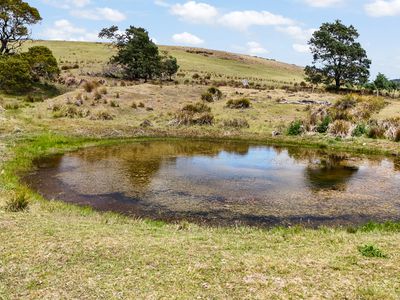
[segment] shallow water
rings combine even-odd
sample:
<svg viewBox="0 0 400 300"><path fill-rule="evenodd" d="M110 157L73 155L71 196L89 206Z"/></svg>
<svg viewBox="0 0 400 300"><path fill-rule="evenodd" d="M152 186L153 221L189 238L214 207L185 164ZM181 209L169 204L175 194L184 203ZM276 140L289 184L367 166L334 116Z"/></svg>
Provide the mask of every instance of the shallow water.
<svg viewBox="0 0 400 300"><path fill-rule="evenodd" d="M372 221L400 220L400 162L390 158L357 156L306 149L250 145L245 143L190 141L152 141L125 145L90 148L71 153L42 159L35 162L36 170L24 178L28 184L48 199L57 199L81 205L89 205L97 209L121 212L135 216L166 220L184 220L221 225L243 224L261 226L302 224L310 226L329 225L356 225Z"/></svg>

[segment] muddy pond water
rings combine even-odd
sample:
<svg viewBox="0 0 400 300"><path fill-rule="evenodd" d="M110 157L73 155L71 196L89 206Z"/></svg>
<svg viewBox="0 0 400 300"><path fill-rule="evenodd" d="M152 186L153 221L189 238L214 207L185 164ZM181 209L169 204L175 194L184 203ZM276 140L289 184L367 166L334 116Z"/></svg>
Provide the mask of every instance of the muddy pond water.
<svg viewBox="0 0 400 300"><path fill-rule="evenodd" d="M231 225L240 224L262 226L302 224L308 226L331 225L357 225L372 221L400 221L400 161L390 157L360 156L309 149L260 146L239 142L215 142L174 140L141 142L114 146L88 148L75 152L40 159L35 162L36 169L25 176L25 180L31 187L48 199L56 199L75 204L91 206L99 210L114 211L138 217L172 221L180 220L217 225Z"/></svg>

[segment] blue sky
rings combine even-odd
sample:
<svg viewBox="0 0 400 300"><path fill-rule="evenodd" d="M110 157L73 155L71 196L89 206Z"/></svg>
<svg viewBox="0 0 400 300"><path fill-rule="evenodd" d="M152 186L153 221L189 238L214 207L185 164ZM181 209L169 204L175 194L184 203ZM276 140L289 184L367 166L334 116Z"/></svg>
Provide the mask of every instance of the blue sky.
<svg viewBox="0 0 400 300"><path fill-rule="evenodd" d="M306 43L313 31L324 22L340 19L346 24L352 24L359 30L361 42L373 62L371 75L382 72L393 78L400 78L400 41L399 37L400 19L400 0L262 0L240 1L228 0L206 1L160 0L27 0L31 5L39 8L44 21L33 29L33 38L60 40L82 40L95 41L100 29L115 24L123 29L131 25L144 27L150 32L150 36L160 45L181 45L201 47L255 55L301 65L310 64L311 58Z"/></svg>

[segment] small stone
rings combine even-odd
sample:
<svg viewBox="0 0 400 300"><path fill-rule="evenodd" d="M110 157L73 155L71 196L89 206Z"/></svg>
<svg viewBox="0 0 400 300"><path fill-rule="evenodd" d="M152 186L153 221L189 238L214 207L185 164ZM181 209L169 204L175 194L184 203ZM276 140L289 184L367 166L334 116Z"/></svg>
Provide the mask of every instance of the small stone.
<svg viewBox="0 0 400 300"><path fill-rule="evenodd" d="M272 134L273 138L274 137L282 135L282 133L278 131L273 131Z"/></svg>
<svg viewBox="0 0 400 300"><path fill-rule="evenodd" d="M153 125L150 121L146 119L146 120L143 121L140 125L140 127L145 128L150 127L154 126Z"/></svg>

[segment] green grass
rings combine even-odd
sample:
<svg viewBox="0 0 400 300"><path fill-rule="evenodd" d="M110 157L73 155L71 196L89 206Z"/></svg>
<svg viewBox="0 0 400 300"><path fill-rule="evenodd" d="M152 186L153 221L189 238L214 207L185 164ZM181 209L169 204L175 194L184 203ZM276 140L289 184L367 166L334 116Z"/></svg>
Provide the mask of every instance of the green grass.
<svg viewBox="0 0 400 300"><path fill-rule="evenodd" d="M365 245L363 246L358 247L359 252L363 255L363 256L371 258L387 258L388 256L382 252L379 248L374 245Z"/></svg>
<svg viewBox="0 0 400 300"><path fill-rule="evenodd" d="M176 57L182 70L191 74L198 73L214 73L223 75L223 79L230 77L236 77L239 75L243 78L264 80L270 82L288 83L301 82L304 78L302 68L291 65L263 59L244 56L233 55L228 53L219 52L214 56L205 56L186 52L185 48L161 46L159 50L167 51L172 55ZM85 72L92 71L97 72L101 71L102 67L114 53L112 49L109 45L102 43L78 42L48 41L36 41L24 43L24 50L34 45L48 46L51 49L61 65L69 65L77 63L80 67L80 71Z"/></svg>

